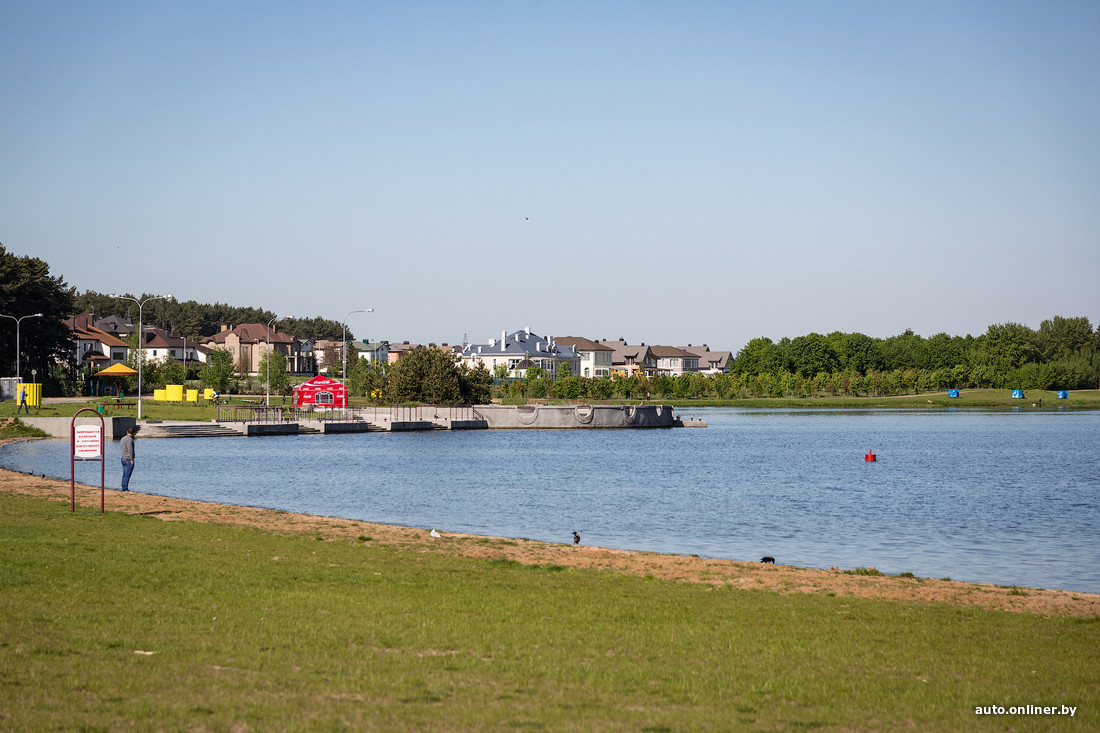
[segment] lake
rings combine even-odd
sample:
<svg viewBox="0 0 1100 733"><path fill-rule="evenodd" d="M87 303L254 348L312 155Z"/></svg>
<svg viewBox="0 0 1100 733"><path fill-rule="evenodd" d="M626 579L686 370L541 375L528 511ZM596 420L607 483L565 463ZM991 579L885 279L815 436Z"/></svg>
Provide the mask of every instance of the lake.
<svg viewBox="0 0 1100 733"><path fill-rule="evenodd" d="M257 438L139 439L133 491L458 532L569 543L576 529L584 544L742 560L774 556L779 563L818 568L874 567L885 573L911 572L919 576L1100 593L1100 412L1018 410L1011 412L876 410L754 410L711 408L678 412L709 421L706 429L427 432ZM0 467L69 478L68 441L49 439L0 447ZM118 442L108 447L107 486L117 488L120 475ZM78 463L78 481L98 485L98 463ZM863 461L869 449L878 455L877 463Z"/></svg>

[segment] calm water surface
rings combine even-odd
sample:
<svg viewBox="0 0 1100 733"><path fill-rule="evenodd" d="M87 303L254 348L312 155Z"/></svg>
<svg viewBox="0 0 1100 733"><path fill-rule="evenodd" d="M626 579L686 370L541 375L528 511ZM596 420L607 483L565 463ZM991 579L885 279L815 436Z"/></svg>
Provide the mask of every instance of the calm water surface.
<svg viewBox="0 0 1100 733"><path fill-rule="evenodd" d="M141 492L452 531L568 542L576 529L584 544L748 560L771 554L781 563L820 568L873 566L886 573L909 571L920 576L1100 592L1100 412L1040 412L784 411L709 409L682 413L707 419L707 429L592 431L485 431L138 441L138 464L130 488ZM69 477L68 441L39 441L0 448L0 466L63 478ZM108 447L108 487L119 486L118 443ZM98 484L98 464L78 464L78 480ZM862 460L868 449L879 455L876 464Z"/></svg>

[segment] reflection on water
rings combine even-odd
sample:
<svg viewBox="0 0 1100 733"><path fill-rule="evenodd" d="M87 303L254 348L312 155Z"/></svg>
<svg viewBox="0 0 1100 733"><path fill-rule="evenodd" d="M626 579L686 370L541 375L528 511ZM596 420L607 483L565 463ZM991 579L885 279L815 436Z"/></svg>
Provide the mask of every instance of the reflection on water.
<svg viewBox="0 0 1100 733"><path fill-rule="evenodd" d="M150 493L453 531L567 542L578 529L586 544L748 560L771 554L781 563L813 567L875 567L883 572L1100 592L1100 554L1095 539L1100 520L1100 412L1005 413L878 411L776 411L712 409L691 411L709 422L707 429L610 431L487 431L138 441L139 462L130 488ZM39 441L0 448L0 466L68 478L68 441ZM117 443L109 449L108 486L118 486ZM98 484L98 470L83 465L85 482ZM875 464L862 460L868 449L879 455Z"/></svg>

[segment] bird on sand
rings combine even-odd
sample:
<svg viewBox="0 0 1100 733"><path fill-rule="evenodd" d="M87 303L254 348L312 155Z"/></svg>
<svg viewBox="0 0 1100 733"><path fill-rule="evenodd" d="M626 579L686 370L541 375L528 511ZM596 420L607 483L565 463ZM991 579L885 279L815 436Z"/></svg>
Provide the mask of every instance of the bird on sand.
<svg viewBox="0 0 1100 733"><path fill-rule="evenodd" d="M573 541L575 545L579 545L580 541L580 537L578 533L575 531L573 531Z"/></svg>
<svg viewBox="0 0 1100 733"><path fill-rule="evenodd" d="M440 538L441 534L436 530L432 529L430 533L430 535L434 538Z"/></svg>

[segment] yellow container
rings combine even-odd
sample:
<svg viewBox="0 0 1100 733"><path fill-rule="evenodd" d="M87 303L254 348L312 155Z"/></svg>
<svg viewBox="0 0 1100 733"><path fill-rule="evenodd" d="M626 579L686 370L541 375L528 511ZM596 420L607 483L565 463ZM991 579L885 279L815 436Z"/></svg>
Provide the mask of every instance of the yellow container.
<svg viewBox="0 0 1100 733"><path fill-rule="evenodd" d="M40 407L41 403L41 383L19 383L16 388L16 400L17 404L21 404L23 400L23 393L26 392L26 404L29 406Z"/></svg>
<svg viewBox="0 0 1100 733"><path fill-rule="evenodd" d="M213 398L214 390L213 388L204 388L203 397L204 400L210 400Z"/></svg>
<svg viewBox="0 0 1100 733"><path fill-rule="evenodd" d="M166 389L154 389L154 401L166 401Z"/></svg>
<svg viewBox="0 0 1100 733"><path fill-rule="evenodd" d="M197 402L198 398L198 389L187 389L186 392L186 400L190 402Z"/></svg>
<svg viewBox="0 0 1100 733"><path fill-rule="evenodd" d="M181 402L183 401L183 385L166 385L165 389L166 397L165 396L166 401Z"/></svg>

